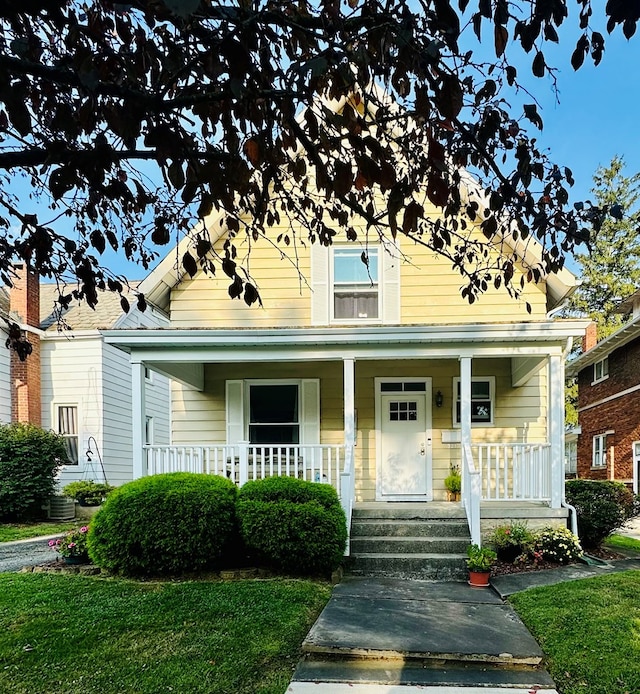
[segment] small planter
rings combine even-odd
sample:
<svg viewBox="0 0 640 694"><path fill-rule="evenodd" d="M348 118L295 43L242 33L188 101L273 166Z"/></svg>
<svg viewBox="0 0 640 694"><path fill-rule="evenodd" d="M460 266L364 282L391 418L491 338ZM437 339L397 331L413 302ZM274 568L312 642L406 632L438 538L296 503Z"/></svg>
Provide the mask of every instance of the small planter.
<svg viewBox="0 0 640 694"><path fill-rule="evenodd" d="M459 492L455 492L447 491L447 500L450 502L459 502L460 500L460 494Z"/></svg>
<svg viewBox="0 0 640 694"><path fill-rule="evenodd" d="M63 558L65 564L74 565L83 564L88 563L88 557L82 556L68 556Z"/></svg>
<svg viewBox="0 0 640 694"><path fill-rule="evenodd" d="M491 584L489 582L490 576L490 571L483 572L475 571L469 571L469 579L468 583L473 587L487 587Z"/></svg>

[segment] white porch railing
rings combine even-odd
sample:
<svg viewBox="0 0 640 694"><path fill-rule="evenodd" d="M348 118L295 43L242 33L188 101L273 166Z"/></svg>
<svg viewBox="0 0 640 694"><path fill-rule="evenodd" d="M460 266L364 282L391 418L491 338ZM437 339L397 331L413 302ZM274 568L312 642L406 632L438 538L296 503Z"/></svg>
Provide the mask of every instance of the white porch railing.
<svg viewBox="0 0 640 694"><path fill-rule="evenodd" d="M145 472L149 475L182 471L221 475L233 480L236 484L241 485L247 481L276 476L290 476L305 480L330 484L341 496L341 476L348 473L353 478L353 465L348 466L345 454L347 448L343 445L252 445L241 443L234 445L205 444L201 445L145 445L143 449Z"/></svg>
<svg viewBox="0 0 640 694"><path fill-rule="evenodd" d="M472 444L471 447L474 463L480 474L481 484L481 499L487 501L551 501L551 480L550 443L507 443L505 444Z"/></svg>

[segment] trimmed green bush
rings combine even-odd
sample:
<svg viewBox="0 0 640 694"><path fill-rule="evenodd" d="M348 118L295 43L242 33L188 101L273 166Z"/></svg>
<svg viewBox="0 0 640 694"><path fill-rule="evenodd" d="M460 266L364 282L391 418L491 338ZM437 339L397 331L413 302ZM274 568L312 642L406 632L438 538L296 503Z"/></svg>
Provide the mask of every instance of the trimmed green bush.
<svg viewBox="0 0 640 694"><path fill-rule="evenodd" d="M0 521L20 521L43 516L42 507L55 492L55 475L60 466L67 460L66 450L63 437L31 424L15 423L7 425L0 425Z"/></svg>
<svg viewBox="0 0 640 694"><path fill-rule="evenodd" d="M347 539L346 520L335 490L329 485L304 481L287 477L274 477L261 480L248 482L240 489L237 506L241 535L248 550L257 560L275 569L293 574L310 575L325 574L336 568L342 560Z"/></svg>
<svg viewBox="0 0 640 694"><path fill-rule="evenodd" d="M610 481L580 480L566 481L566 501L576 508L578 520L578 532L581 543L584 548L597 548L615 530L623 526L626 521L639 513L638 500L631 490L621 483Z"/></svg>
<svg viewBox="0 0 640 694"><path fill-rule="evenodd" d="M219 476L189 473L171 473L142 478L123 485L111 492L91 522L88 543L90 556L94 563L117 574L135 576L174 575L212 568L218 565L237 539L237 527L235 514L236 486L229 480Z"/></svg>

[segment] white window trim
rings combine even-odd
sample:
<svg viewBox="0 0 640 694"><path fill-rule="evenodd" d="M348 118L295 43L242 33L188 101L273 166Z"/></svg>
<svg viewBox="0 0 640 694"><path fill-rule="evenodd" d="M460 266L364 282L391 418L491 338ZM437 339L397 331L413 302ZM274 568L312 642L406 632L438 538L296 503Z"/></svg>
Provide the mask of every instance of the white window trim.
<svg viewBox="0 0 640 694"><path fill-rule="evenodd" d="M331 324L382 324L383 299L384 273L383 259L384 249L378 244L371 244L362 249L352 245L341 245L337 244L331 246L330 250L329 267L329 316ZM335 251L352 250L360 253L367 252L374 249L377 251L378 275L375 285L371 282L370 287L377 286L378 298L378 316L375 318L336 318L334 314L335 308L334 257Z"/></svg>
<svg viewBox="0 0 640 694"><path fill-rule="evenodd" d="M632 450L633 472L633 490L634 494L638 494L639 486L640 486L638 476L640 464L640 452L636 455L636 447L640 445L640 441L634 441L632 444Z"/></svg>
<svg viewBox="0 0 640 694"><path fill-rule="evenodd" d="M145 445L154 445L154 417L150 415L145 415Z"/></svg>
<svg viewBox="0 0 640 694"><path fill-rule="evenodd" d="M147 365L144 366L145 382L150 384L153 383L153 372Z"/></svg>
<svg viewBox="0 0 640 694"><path fill-rule="evenodd" d="M253 385L267 386L274 385L297 385L298 389L298 414L299 440L302 441L302 379L244 379L244 413L243 417L244 421L244 440L249 442L250 412L250 387ZM268 446L271 444L251 444L257 446L263 445ZM290 445L303 445L301 443Z"/></svg>
<svg viewBox="0 0 640 694"><path fill-rule="evenodd" d="M609 372L608 355L602 359L594 362L593 367L593 379L591 385L599 383L609 378ZM606 374L597 379L596 375L596 365L600 364L604 365L606 362Z"/></svg>
<svg viewBox="0 0 640 694"><path fill-rule="evenodd" d="M495 426L496 396L496 380L495 376L477 376L471 378L471 382L489 382L489 398L491 402L491 419L487 422L471 422L472 428L483 428ZM453 377L452 418L453 425L456 429L461 427L461 423L456 421L456 410L458 385L460 382L460 377Z"/></svg>
<svg viewBox="0 0 640 694"><path fill-rule="evenodd" d="M606 470L607 466L607 434L605 433L593 436L592 441L592 455L591 468L595 470ZM596 441L601 440L601 456L602 464L596 464Z"/></svg>
<svg viewBox="0 0 640 694"><path fill-rule="evenodd" d="M69 463L65 463L64 466L75 470L81 469L83 465L83 461L81 457L81 443L82 439L81 435L80 416L80 407L78 402L70 402L66 401L52 403L51 420L53 426L51 427L54 432L66 438L70 436L59 433L59 422L58 409L62 407L76 407L76 422L77 432L76 436L78 441L78 460L77 464Z"/></svg>

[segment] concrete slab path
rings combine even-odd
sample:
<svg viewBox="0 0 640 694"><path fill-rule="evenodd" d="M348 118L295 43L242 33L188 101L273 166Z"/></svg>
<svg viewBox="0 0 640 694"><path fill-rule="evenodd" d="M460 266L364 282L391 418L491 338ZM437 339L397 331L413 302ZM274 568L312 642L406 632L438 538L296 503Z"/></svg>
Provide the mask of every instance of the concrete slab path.
<svg viewBox="0 0 640 694"><path fill-rule="evenodd" d="M397 685L355 684L348 684L301 682L291 682L285 694L527 694L527 690L520 688L472 687L427 686L419 685L415 686ZM536 694L558 694L557 689L535 689Z"/></svg>
<svg viewBox="0 0 640 694"><path fill-rule="evenodd" d="M27 566L34 566L55 559L57 555L48 545L48 540L59 538L61 534L31 539L0 543L0 572L15 572Z"/></svg>
<svg viewBox="0 0 640 694"><path fill-rule="evenodd" d="M359 655L374 654L389 657L436 657L442 659L462 659L533 664L540 663L543 652L511 607L503 602L491 589L472 588L465 583L417 581L387 578L363 578L349 577L334 589L333 595L303 643L305 652Z"/></svg>

